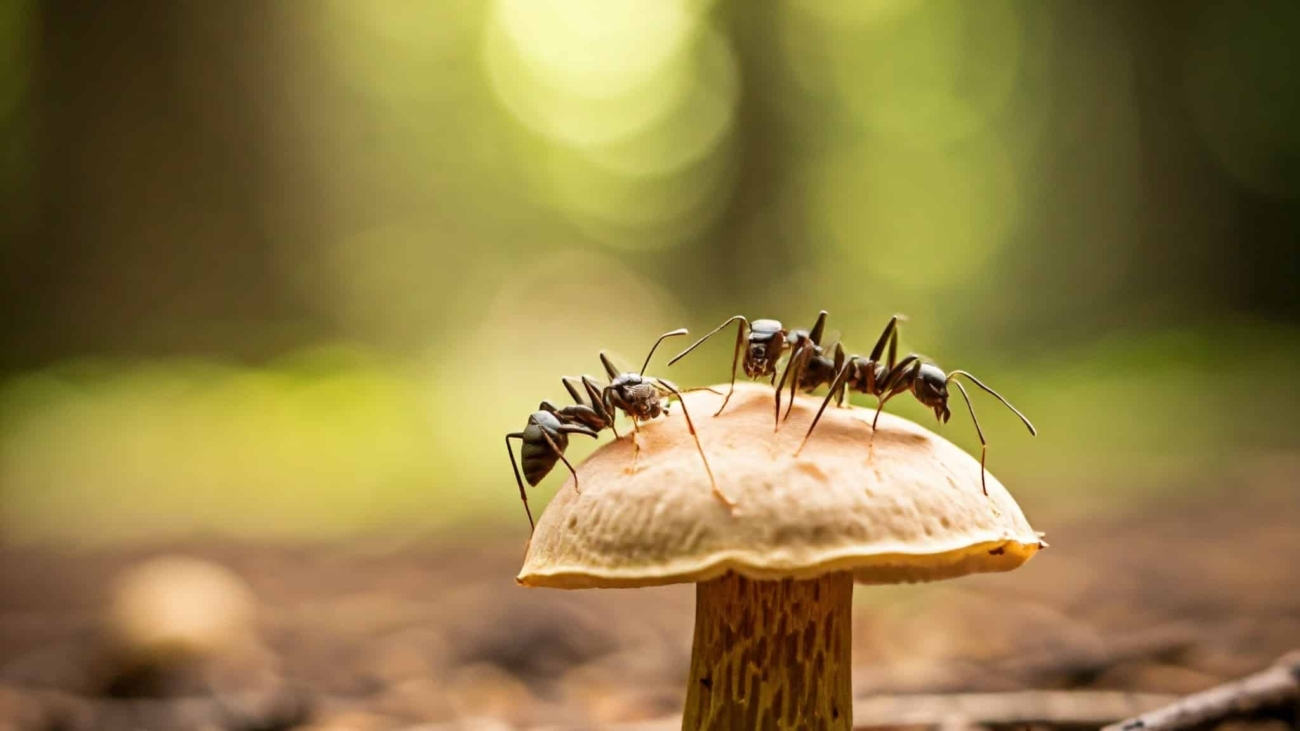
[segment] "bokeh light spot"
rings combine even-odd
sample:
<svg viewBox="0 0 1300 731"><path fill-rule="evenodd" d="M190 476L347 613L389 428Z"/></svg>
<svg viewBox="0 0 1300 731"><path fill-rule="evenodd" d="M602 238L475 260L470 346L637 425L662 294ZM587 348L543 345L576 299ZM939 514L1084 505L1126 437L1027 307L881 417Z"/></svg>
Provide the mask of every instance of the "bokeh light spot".
<svg viewBox="0 0 1300 731"><path fill-rule="evenodd" d="M710 27L703 35L697 51L697 71L693 74L689 91L661 120L633 136L605 145L586 148L581 152L587 159L614 172L632 176L664 176L700 161L714 151L733 126L739 87L736 59L729 40Z"/></svg>
<svg viewBox="0 0 1300 731"><path fill-rule="evenodd" d="M1021 58L1021 27L1010 0L991 0L977 4L930 1L895 7L868 24L825 27L836 88L850 110L877 135L916 141L955 141L976 133L1003 107L1014 88Z"/></svg>
<svg viewBox="0 0 1300 731"><path fill-rule="evenodd" d="M664 116L689 92L693 59L687 51L693 44L694 17L681 10L666 10L672 3L566 3L558 5L501 0L488 19L483 44L484 65L496 96L518 121L537 134L560 143L580 147L607 144L641 131ZM592 17L610 16L614 19L606 37L596 32L597 40L577 7L590 4ZM620 44L612 42L633 31L641 19L651 31ZM662 45L648 45L642 41L656 37L656 29ZM536 15L540 19L535 27L526 27Z"/></svg>
<svg viewBox="0 0 1300 731"><path fill-rule="evenodd" d="M536 79L556 89L581 98L623 97L644 83L681 50L693 28L696 19L680 1L642 2L638 0L558 0L543 3L530 0L499 0L494 17Z"/></svg>
<svg viewBox="0 0 1300 731"><path fill-rule="evenodd" d="M811 203L819 207L838 262L908 291L937 291L969 279L1004 243L1020 214L1019 178L1004 146L995 138L983 137L953 150L876 144L828 159L814 175L818 179Z"/></svg>

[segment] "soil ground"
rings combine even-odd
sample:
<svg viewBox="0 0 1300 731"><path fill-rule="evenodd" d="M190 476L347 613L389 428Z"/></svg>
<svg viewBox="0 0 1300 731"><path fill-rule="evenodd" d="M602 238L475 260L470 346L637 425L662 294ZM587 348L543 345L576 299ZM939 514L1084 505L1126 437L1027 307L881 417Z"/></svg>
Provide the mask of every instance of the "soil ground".
<svg viewBox="0 0 1300 731"><path fill-rule="evenodd" d="M0 729L234 728L401 729L475 719L469 727L599 728L619 723L668 718L680 712L688 663L694 596L691 586L635 590L569 592L522 589L511 581L522 557L518 539L392 547L359 544L300 546L236 544L211 541L157 547L78 552L9 548L0 557ZM863 698L882 694L1037 689L1110 689L1183 695L1259 669L1300 643L1300 503L1294 487L1300 468L1292 462L1246 485L1172 509L1050 527L1050 549L1016 572L923 586L856 590L854 693ZM106 683L99 639L103 608L115 575L146 557L177 552L225 565L247 581L257 598L260 647L189 684L134 677Z"/></svg>

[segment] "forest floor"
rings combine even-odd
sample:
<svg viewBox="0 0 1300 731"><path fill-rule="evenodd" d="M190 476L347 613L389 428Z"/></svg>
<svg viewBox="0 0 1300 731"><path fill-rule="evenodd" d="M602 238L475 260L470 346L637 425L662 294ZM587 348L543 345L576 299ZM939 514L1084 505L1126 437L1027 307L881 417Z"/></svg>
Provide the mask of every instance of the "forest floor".
<svg viewBox="0 0 1300 731"><path fill-rule="evenodd" d="M144 548L65 552L44 548L0 548L0 729L272 729L599 728L650 721L671 729L683 703L695 596L691 587L571 592L524 589L513 584L523 550L517 541L389 546L356 543L302 546L201 542ZM944 702L941 694L1087 690L1155 694L1129 698L1139 705L1200 690L1258 670L1300 644L1300 498L1294 461L1232 491L1119 518L1096 518L1050 528L1051 548L1018 571L921 586L856 589L854 630L856 722L861 729L890 723L863 713L884 713L894 700L914 707ZM227 567L247 582L256 598L259 648L195 687L162 691L150 683L107 686L102 682L99 630L114 576L147 557L165 553L198 557ZM1099 725L1081 718L1074 728Z"/></svg>

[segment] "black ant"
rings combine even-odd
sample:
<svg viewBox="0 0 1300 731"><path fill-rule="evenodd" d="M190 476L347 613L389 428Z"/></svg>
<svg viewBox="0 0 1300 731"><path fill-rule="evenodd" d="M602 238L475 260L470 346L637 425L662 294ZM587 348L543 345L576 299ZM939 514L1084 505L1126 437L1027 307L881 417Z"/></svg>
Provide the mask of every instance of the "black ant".
<svg viewBox="0 0 1300 731"><path fill-rule="evenodd" d="M911 354L896 362L898 316L893 316L867 359L856 355L848 358L837 374L828 393L795 454L802 451L829 402L847 388L878 397L878 405L872 424L872 442L881 411L889 399L908 390L925 406L932 409L941 423L947 423L950 417L947 386L950 382L957 387L967 405L981 443L981 480L983 491L987 496L986 469L987 443L966 390L957 377L964 377L996 398L1020 418L1032 435L1038 434L1031 422L1007 400L966 371L956 370L946 374L936 365L922 361L919 355ZM888 358L884 364L879 360L887 344Z"/></svg>
<svg viewBox="0 0 1300 731"><path fill-rule="evenodd" d="M831 384L845 363L845 354L841 343L835 343L833 356L828 356L821 343L826 313L823 311L812 331L796 331L792 334L793 350L776 388L778 392L783 389L788 377L790 382L790 401L783 419L787 421L794 406L796 391L811 393L821 386ZM844 390L838 394L838 405L843 406ZM789 378L793 370L794 378Z"/></svg>
<svg viewBox="0 0 1300 731"><path fill-rule="evenodd" d="M670 360L669 367L681 359L711 337L734 323L738 323L730 387L714 417L722 413L734 391L737 367L741 366L749 379L770 378L770 382L775 386L778 363L788 348L800 353L807 343L820 343L827 315L826 311L821 311L812 330L787 330L778 320L764 319L750 321L739 315L730 318ZM777 420L779 425L781 397L779 386L775 393L775 408Z"/></svg>
<svg viewBox="0 0 1300 731"><path fill-rule="evenodd" d="M599 355L612 382L604 387L589 376L582 376L581 382L591 403L586 402L570 377L561 380L576 404L559 408L550 401L543 401L530 417L524 431L506 434L506 444L531 528L536 527L527 500L524 482L536 487L561 460L573 475L575 491L580 493L578 474L564 455L570 434L581 434L595 438L607 427L619 438L614 422L615 408L628 413L636 430L638 420L655 418L667 412L667 405L660 402L664 391L677 396L680 402L681 391L668 381L642 375L657 345L665 338L686 333L685 329L663 334L652 348L640 373L619 373L603 352ZM682 410L708 472L714 492L730 506L730 502L718 489L684 403ZM521 440L522 477L510 444L512 438ZM635 455L639 455L639 447L634 438Z"/></svg>
<svg viewBox="0 0 1300 731"><path fill-rule="evenodd" d="M563 461L573 476L575 492L580 492L577 473L564 455L567 448L569 434L580 434L596 438L603 429L610 428L618 436L609 411L602 402L600 386L585 375L582 382L591 400L589 406L569 378L563 378L562 382L576 403L570 406L558 407L550 401L542 401L537 411L530 415L527 426L523 431L506 435L506 443L531 529L535 527L528 504L524 483L525 478L529 486L536 486L551 472L558 461ZM513 437L521 440L521 459L523 463L523 479L509 442Z"/></svg>
<svg viewBox="0 0 1300 731"><path fill-rule="evenodd" d="M795 375L791 382L790 401L783 420L788 420L794 404L796 390L811 394L822 386L831 384L845 364L846 358L841 342L834 343L833 356L828 356L821 344L821 328L815 327L801 342L797 342L781 378L778 389L783 388L789 374L793 370ZM840 389L837 394L837 406L844 406L845 389ZM906 317L902 315L894 315L895 320L906 321ZM823 320L819 319L818 324L822 324ZM797 335L805 331L796 331Z"/></svg>
<svg viewBox="0 0 1300 731"><path fill-rule="evenodd" d="M610 415L619 409L629 416L633 423L634 469L640 452L640 446L636 438L640 421L653 419L668 412L668 404L663 400L675 397L681 406L683 414L709 477L713 493L730 508L735 505L719 489L682 396L682 392L675 384L663 378L644 376L645 371L658 345L666 338L688 334L689 330L682 328L661 335L650 350L639 372L619 372L604 352L600 352L600 359L611 382L600 391L602 408ZM591 379L584 377L583 382L591 394L594 384Z"/></svg>
<svg viewBox="0 0 1300 731"><path fill-rule="evenodd" d="M580 493L577 472L564 455L567 448L569 434L580 434L596 438L603 426L594 426L605 421L594 409L584 404L559 408L548 401L543 401L537 410L529 416L527 425L524 431L506 434L505 439L522 499L530 524L530 530L536 527L528 504L524 482L525 478L529 486L536 486L552 471L557 461L562 461L573 475L575 491ZM521 440L521 459L523 463L523 479L509 442L513 437Z"/></svg>

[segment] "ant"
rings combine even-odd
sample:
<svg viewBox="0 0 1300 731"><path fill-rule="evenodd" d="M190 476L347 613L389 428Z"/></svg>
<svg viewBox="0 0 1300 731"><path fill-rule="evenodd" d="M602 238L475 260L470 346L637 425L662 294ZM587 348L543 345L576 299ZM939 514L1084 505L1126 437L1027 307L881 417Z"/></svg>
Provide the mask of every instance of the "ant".
<svg viewBox="0 0 1300 731"><path fill-rule="evenodd" d="M966 390L958 378L964 377L996 398L1020 418L1032 435L1038 434L1031 422L1007 400L967 371L955 370L947 374L935 364L922 362L920 355L911 354L896 362L898 315L890 320L868 358L850 356L840 369L795 455L802 451L830 400L847 389L876 396L878 404L872 424L872 443L880 414L888 400L901 393L910 391L922 405L932 409L941 423L947 423L951 415L948 405L948 383L955 385L961 394L972 417L981 445L981 482L984 493L987 497L986 469L987 443ZM879 361L888 344L888 359L884 364Z"/></svg>
<svg viewBox="0 0 1300 731"><path fill-rule="evenodd" d="M529 416L527 426L523 431L507 434L505 439L523 503L530 523L530 531L535 528L524 485L525 478L529 486L536 486L552 471L558 461L563 461L573 476L575 492L580 493L578 476L574 468L564 455L570 434L580 434L596 438L604 428L613 428L613 420L598 398L593 397L591 406L586 404L567 377L563 383L577 404L560 408L549 401L542 401L538 409ZM521 460L523 464L523 479L510 444L512 438L521 439ZM591 387L584 376L584 383L591 394Z"/></svg>
<svg viewBox="0 0 1300 731"><path fill-rule="evenodd" d="M655 418L667 412L667 405L661 402L665 391L681 400L681 392L672 382L642 375L656 348L667 337L686 334L686 329L663 334L651 349L640 372L619 373L603 351L599 356L611 380L610 385L602 386L589 376L581 376L581 382L591 403L585 401L570 377L561 380L576 404L559 408L550 401L543 401L531 415L524 431L506 434L507 447L531 529L536 527L527 500L524 482L536 487L561 460L573 475L575 492L580 492L578 474L564 455L570 434L580 434L596 438L607 427L619 439L614 423L615 408L631 416L635 430L638 420ZM684 403L682 410L715 492L728 506L733 505L718 489ZM520 439L521 445L522 477L510 443L510 439ZM634 455L639 456L639 445L633 436Z"/></svg>
<svg viewBox="0 0 1300 731"><path fill-rule="evenodd" d="M810 344L819 346L828 312L822 310L812 330L787 330L778 320L762 319L751 321L740 315L733 316L670 360L670 367L711 337L734 323L738 324L734 351L731 383L728 391L714 417L721 415L734 391L737 367L742 367L747 377L754 379L768 377L774 386L776 381L778 363L788 348L798 355ZM781 395L779 386L775 393L775 408L778 426L780 414Z"/></svg>
<svg viewBox="0 0 1300 731"><path fill-rule="evenodd" d="M795 376L791 383L790 400L783 421L788 419L793 408L796 390L811 393L821 386L832 384L847 360L841 343L836 341L833 356L827 356L820 340L822 333L820 327L815 327L795 348L782 375L778 389L783 388L790 370L794 370ZM837 407L843 407L845 398L845 389L840 389L837 394ZM907 318L899 313L893 319L906 322ZM798 335L804 331L796 331ZM819 319L819 325L823 322Z"/></svg>
<svg viewBox="0 0 1300 731"><path fill-rule="evenodd" d="M668 412L667 398L675 397L681 406L690 434L694 440L709 478L714 495L730 508L735 504L719 489L679 388L669 380L643 375L656 349L664 339L688 334L689 330L683 328L662 334L650 350L639 372L619 372L603 350L599 356L611 383L600 390L600 400L603 410L611 416L618 409L631 417L634 431L632 439L634 448L633 471L641 449L636 437L639 432L639 421L653 419ZM595 382L585 375L582 380L589 393L594 394Z"/></svg>
<svg viewBox="0 0 1300 731"><path fill-rule="evenodd" d="M793 350L776 388L779 394L793 370L794 376L790 381L790 401L782 421L788 420L794 404L797 391L811 393L821 386L831 384L844 365L846 357L841 343L835 343L833 356L828 356L821 343L826 312L823 311L812 331L796 331L792 332ZM838 405L843 406L844 390L838 393Z"/></svg>

